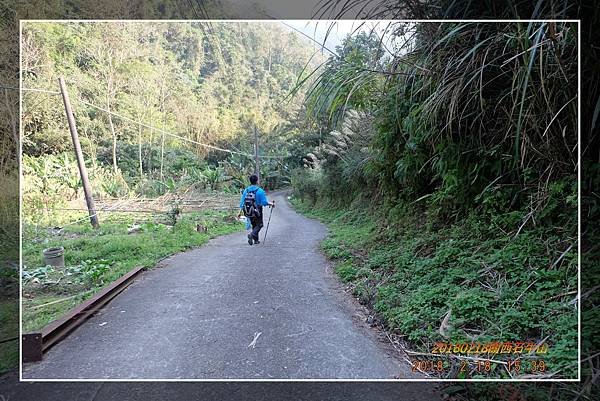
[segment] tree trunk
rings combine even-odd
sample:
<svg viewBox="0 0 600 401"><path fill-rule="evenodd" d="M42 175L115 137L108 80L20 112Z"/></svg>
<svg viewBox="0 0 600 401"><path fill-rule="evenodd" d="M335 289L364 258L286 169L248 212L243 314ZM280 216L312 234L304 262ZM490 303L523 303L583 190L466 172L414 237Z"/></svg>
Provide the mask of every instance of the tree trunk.
<svg viewBox="0 0 600 401"><path fill-rule="evenodd" d="M268 70L269 74L271 72L272 58L272 49L271 42L269 39L268 57Z"/></svg>
<svg viewBox="0 0 600 401"><path fill-rule="evenodd" d="M112 147L112 158L114 174L118 172L117 155L117 137L112 119L111 108L112 81L113 80L109 76L107 84L107 105L109 125L113 140Z"/></svg>
<svg viewBox="0 0 600 401"><path fill-rule="evenodd" d="M147 160L148 160L147 165L147 169L151 174L152 172L154 167L153 160L153 154L154 134L154 129L152 128L151 127L150 132L149 149L146 153Z"/></svg>
<svg viewBox="0 0 600 401"><path fill-rule="evenodd" d="M118 170L117 157L117 138L112 121L112 119L109 114L109 122L113 139L112 148L112 153L113 169L116 174Z"/></svg>
<svg viewBox="0 0 600 401"><path fill-rule="evenodd" d="M139 167L140 179L143 179L143 173L142 152L142 126L138 124L138 149Z"/></svg>
<svg viewBox="0 0 600 401"><path fill-rule="evenodd" d="M255 162L255 174L257 175L258 179L258 185L261 185L262 183L260 179L261 175L260 172L259 155L258 157L259 150L258 137L258 132L255 124L254 128L254 132Z"/></svg>
<svg viewBox="0 0 600 401"><path fill-rule="evenodd" d="M15 148L19 150L19 134L17 131L17 121L16 114L14 111L14 104L11 104L10 99L8 93L8 89L4 89L4 100L8 113L10 120L10 126L15 142Z"/></svg>
<svg viewBox="0 0 600 401"><path fill-rule="evenodd" d="M161 146L160 169L160 174L161 182L163 179L163 175L164 157L164 151L165 135L166 134L162 133Z"/></svg>

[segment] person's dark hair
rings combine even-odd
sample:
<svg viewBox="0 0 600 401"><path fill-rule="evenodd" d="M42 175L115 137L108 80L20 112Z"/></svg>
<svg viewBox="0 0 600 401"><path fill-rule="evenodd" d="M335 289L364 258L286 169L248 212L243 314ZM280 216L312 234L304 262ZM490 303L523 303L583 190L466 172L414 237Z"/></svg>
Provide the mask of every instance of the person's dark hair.
<svg viewBox="0 0 600 401"><path fill-rule="evenodd" d="M249 180L252 185L256 185L258 182L258 176L256 174L252 174L251 176L250 174Z"/></svg>

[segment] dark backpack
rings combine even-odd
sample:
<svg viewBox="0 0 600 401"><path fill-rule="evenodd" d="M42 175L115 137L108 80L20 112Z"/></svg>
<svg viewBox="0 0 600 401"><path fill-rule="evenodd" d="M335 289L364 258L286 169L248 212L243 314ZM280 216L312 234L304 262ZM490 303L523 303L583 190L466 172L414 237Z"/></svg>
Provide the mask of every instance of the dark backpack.
<svg viewBox="0 0 600 401"><path fill-rule="evenodd" d="M259 190L257 189L251 191L247 191L244 201L244 215L249 218L260 217L260 212L258 207L256 203L256 192Z"/></svg>

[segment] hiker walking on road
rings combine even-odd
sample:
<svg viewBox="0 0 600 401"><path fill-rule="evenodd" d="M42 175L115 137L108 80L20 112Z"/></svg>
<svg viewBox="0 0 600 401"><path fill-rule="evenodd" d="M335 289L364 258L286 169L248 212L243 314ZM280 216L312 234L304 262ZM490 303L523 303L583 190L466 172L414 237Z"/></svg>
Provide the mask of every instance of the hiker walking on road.
<svg viewBox="0 0 600 401"><path fill-rule="evenodd" d="M246 217L250 219L252 230L248 235L248 244L251 245L260 243L259 238L259 233L263 225L263 206L275 207L275 202L269 202L266 195L265 191L257 185L258 181L258 176L254 174L249 177L251 185L245 189L241 197L240 204L240 216L243 212Z"/></svg>

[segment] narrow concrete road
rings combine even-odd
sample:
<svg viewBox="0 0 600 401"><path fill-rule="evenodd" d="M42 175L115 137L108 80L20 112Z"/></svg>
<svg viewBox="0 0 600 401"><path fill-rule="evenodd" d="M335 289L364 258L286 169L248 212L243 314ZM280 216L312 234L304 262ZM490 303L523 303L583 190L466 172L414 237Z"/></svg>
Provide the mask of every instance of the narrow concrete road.
<svg viewBox="0 0 600 401"><path fill-rule="evenodd" d="M108 305L49 351L41 363L24 365L23 378L108 379L385 379L414 377L407 365L396 357L356 315L356 306L342 290L326 259L318 250L319 243L326 235L326 228L321 224L298 214L291 209L283 195L279 193L265 244L248 246L244 232L213 239L203 247L173 256L161 263L162 267L146 272Z"/></svg>

